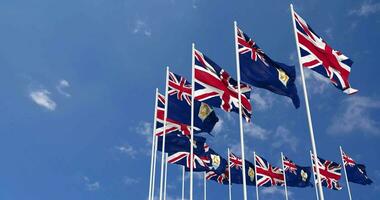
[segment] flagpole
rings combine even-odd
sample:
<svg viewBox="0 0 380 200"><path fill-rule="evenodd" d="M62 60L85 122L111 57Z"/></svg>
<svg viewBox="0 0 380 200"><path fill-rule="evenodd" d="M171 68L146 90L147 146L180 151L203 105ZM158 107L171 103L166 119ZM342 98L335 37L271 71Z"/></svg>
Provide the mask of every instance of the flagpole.
<svg viewBox="0 0 380 200"><path fill-rule="evenodd" d="M254 150L254 162L255 176L256 191L256 200L259 200L259 194L258 190L259 190L257 183L257 177L256 162L256 154Z"/></svg>
<svg viewBox="0 0 380 200"><path fill-rule="evenodd" d="M346 181L347 188L349 196L349 200L352 200L352 198L349 184L346 170L345 164L344 164L343 151L341 146L339 146L341 155L342 162L344 170L345 177Z"/></svg>
<svg viewBox="0 0 380 200"><path fill-rule="evenodd" d="M317 187L317 183L315 177L314 167L312 155L312 153L310 150L310 156L312 169L311 169L313 173L313 177L315 190L317 200L319 200L318 190Z"/></svg>
<svg viewBox="0 0 380 200"><path fill-rule="evenodd" d="M166 153L165 156L165 171L164 186L164 200L166 200L167 194L166 196L167 182L167 171L168 161L167 163L168 157L168 153Z"/></svg>
<svg viewBox="0 0 380 200"><path fill-rule="evenodd" d="M228 171L229 175L228 173L229 177L229 200L232 200L232 196L231 185L231 176L230 161L230 150L228 147Z"/></svg>
<svg viewBox="0 0 380 200"><path fill-rule="evenodd" d="M152 139L152 143L151 158L150 175L149 191L149 195L148 199L152 200L152 190L154 190L153 185L153 175L154 177L153 170L153 165L155 165L154 159L155 147L155 134L156 124L157 106L157 100L158 90L156 87L155 94L155 98L154 115L153 126Z"/></svg>
<svg viewBox="0 0 380 200"><path fill-rule="evenodd" d="M237 33L237 23L238 22L234 21L235 47L236 60L237 78L238 90L239 110L239 118L240 134L241 150L242 162L242 166L243 186L243 190L244 200L247 200L247 190L246 185L245 156L244 140L243 127L242 113L241 98L241 94L240 75L240 63L238 50Z"/></svg>
<svg viewBox="0 0 380 200"><path fill-rule="evenodd" d="M301 58L298 43L298 39L296 31L296 27L295 23L293 6L294 5L290 4L291 12L292 15L293 29L296 42L297 51L299 64L300 69L303 88L304 94L305 103L309 129L312 146L312 150L314 155L314 160L317 165L317 160L318 156L315 142L313 128L311 114L309 106L309 102L308 97L306 83L303 68L300 59ZM321 200L324 200L323 189L322 190L321 179L320 174L319 167L316 167L317 176L318 188L320 195Z"/></svg>
<svg viewBox="0 0 380 200"><path fill-rule="evenodd" d="M165 156L165 146L166 140L165 142L166 134L166 123L167 117L168 99L168 83L169 71L169 67L167 67L166 70L166 74L165 93L165 111L164 116L163 133L162 146L161 163L161 167L160 186L160 191L159 200L163 200L163 193L164 175Z"/></svg>
<svg viewBox="0 0 380 200"><path fill-rule="evenodd" d="M190 200L193 200L193 167L194 163L193 152L194 134L194 96L195 98L194 89L194 71L195 59L194 57L195 45L196 44L192 43L192 82L192 86L191 110L191 135L190 154L190 195Z"/></svg>
<svg viewBox="0 0 380 200"><path fill-rule="evenodd" d="M284 159L283 152L281 152L281 158L283 171L284 177L285 190L285 194L286 200L288 200L288 193L287 186L286 177L286 173L284 165Z"/></svg>
<svg viewBox="0 0 380 200"><path fill-rule="evenodd" d="M206 172L204 172L204 200L207 200L207 187L206 176Z"/></svg>
<svg viewBox="0 0 380 200"><path fill-rule="evenodd" d="M155 199L154 198L155 188L155 183L156 171L157 150L158 142L158 138L156 135L155 137L154 144L155 142L154 151L154 159L153 172L152 183L152 187L151 200Z"/></svg>
<svg viewBox="0 0 380 200"><path fill-rule="evenodd" d="M185 187L184 189L185 181L185 166L182 166L182 200L184 200L184 193Z"/></svg>

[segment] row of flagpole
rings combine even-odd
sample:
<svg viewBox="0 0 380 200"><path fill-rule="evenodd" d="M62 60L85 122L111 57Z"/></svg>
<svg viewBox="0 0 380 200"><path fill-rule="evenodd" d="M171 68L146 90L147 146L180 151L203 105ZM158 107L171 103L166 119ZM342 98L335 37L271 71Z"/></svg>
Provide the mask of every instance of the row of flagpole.
<svg viewBox="0 0 380 200"><path fill-rule="evenodd" d="M236 68L237 72L238 97L239 105L239 126L240 134L241 152L242 162L243 194L244 200L247 200L246 176L245 171L245 155L243 121L242 116L240 76L240 64L237 37L237 24L235 20L234 24L235 40ZM291 3L290 7L292 16L294 34L295 38L298 57L305 103L308 124L314 162L317 163L318 156L314 134L309 102L306 83L303 68L300 59L301 57L298 44L298 39L296 33L296 27L295 23L293 6ZM165 103L165 108L163 133L163 137L161 161L161 171L160 182L159 199L164 200L166 195L166 176L165 169L167 169L165 155L165 140L166 130L167 108L167 103ZM190 188L189 192L190 200L193 200L193 169L194 165L193 152L193 146L194 140L193 136L194 118L194 95L192 95L191 104L191 134L190 157ZM154 199L155 173L155 168L157 149L157 139L153 133L152 146L151 169L150 177L149 194L150 199ZM318 199L324 200L323 189L322 189L320 172L319 171L319 167L316 167L316 194ZM195 60L194 55L195 46L193 42L192 47L192 94L194 94L194 64ZM166 67L165 102L168 102L168 81L169 67ZM184 198L184 181L183 179L182 189L182 198ZM155 131L156 121L156 112L153 120L155 121L153 131ZM229 197L231 200L231 184L229 184ZM351 200L351 195L348 182L347 181L347 186ZM258 188L256 188L256 193L257 199L259 198L258 193ZM206 200L206 190L204 192L204 197ZM285 189L286 197L287 200L287 189ZM157 104L157 94L156 96L156 106ZM345 170L345 175L347 180L347 175ZM183 177L184 179L184 168L183 170ZM203 187L206 189L206 185Z"/></svg>

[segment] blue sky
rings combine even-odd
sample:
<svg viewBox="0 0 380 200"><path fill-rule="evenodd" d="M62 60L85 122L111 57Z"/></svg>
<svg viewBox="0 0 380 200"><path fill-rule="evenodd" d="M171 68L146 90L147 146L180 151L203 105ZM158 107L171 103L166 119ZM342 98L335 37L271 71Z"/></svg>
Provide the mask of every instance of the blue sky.
<svg viewBox="0 0 380 200"><path fill-rule="evenodd" d="M195 0L189 1L167 0L136 1L118 0L70 0L62 1L40 0L33 1L11 0L1 0L0 5L0 62L1 66L0 85L1 94L0 107L0 199L39 199L102 199L145 199L148 194L150 138L153 116L154 92L156 87L163 91L166 65L170 65L173 72L190 77L191 54L191 43L195 42L197 48L235 76L235 65L233 31L233 21L237 20L240 28L253 38L272 58L290 64L297 64L297 59L288 1L209 1ZM375 199L380 193L380 163L379 159L380 115L379 70L378 66L380 23L380 2L368 0L330 1L293 1L296 11L333 47L342 51L354 61L350 78L352 86L359 89L359 93L353 96L346 96L315 74L306 72L318 152L322 158L340 161L339 144L356 160L366 164L374 184L366 187L350 184L354 199ZM254 122L245 125L246 153L252 161L254 150L274 164L280 164L280 151L301 165L308 165L310 144L301 85L297 82L301 103L300 109L295 110L287 98L274 95L261 89L254 89L252 96ZM215 137L208 137L208 142L218 153L226 155L228 146L239 154L238 116L217 111L221 120L214 133ZM168 196L172 199L180 198L180 166L170 165L168 180ZM209 181L208 188L208 199L228 199L227 187ZM314 188L300 189L290 188L291 199L314 199ZM259 195L266 199L282 199L282 188L261 189ZM345 188L340 192L324 190L328 199L343 199L348 197ZM199 200L202 195L201 176L196 175L195 196ZM233 199L242 199L241 185L233 185ZM248 193L250 199L254 198L255 188L249 186Z"/></svg>

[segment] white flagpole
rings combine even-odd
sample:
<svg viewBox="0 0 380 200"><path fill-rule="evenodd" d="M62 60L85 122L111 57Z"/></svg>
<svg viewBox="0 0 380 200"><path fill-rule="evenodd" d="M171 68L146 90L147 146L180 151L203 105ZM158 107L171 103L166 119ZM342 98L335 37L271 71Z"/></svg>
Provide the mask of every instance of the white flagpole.
<svg viewBox="0 0 380 200"><path fill-rule="evenodd" d="M182 166L182 200L184 200L184 193L185 187L184 189L185 181L185 166Z"/></svg>
<svg viewBox="0 0 380 200"><path fill-rule="evenodd" d="M283 171L284 177L285 190L285 194L286 200L288 200L288 193L287 186L286 177L286 173L284 163L284 159L283 152L281 152L281 158Z"/></svg>
<svg viewBox="0 0 380 200"><path fill-rule="evenodd" d="M153 127L152 138L152 145L151 158L150 175L149 195L148 199L152 200L152 194L154 189L153 184L153 176L155 176L153 169L155 164L156 164L154 159L155 155L155 147L156 135L155 137L156 124L157 106L157 102L158 88L156 88L155 94L155 98L154 115Z"/></svg>
<svg viewBox="0 0 380 200"><path fill-rule="evenodd" d="M167 182L167 168L168 164L167 160L168 156L168 153L166 153L165 156L165 171L164 186L164 200L166 200L167 194L166 196Z"/></svg>
<svg viewBox="0 0 380 200"><path fill-rule="evenodd" d="M206 172L204 172L204 200L207 200L207 185L206 176Z"/></svg>
<svg viewBox="0 0 380 200"><path fill-rule="evenodd" d="M296 45L298 56L299 65L301 74L301 78L303 87L305 103L307 116L308 120L308 124L309 128L311 141L313 154L315 155L314 160L317 165L317 160L318 156L315 142L313 128L311 114L309 106L309 102L308 97L306 84L302 65L300 59L301 58L298 43L298 39L296 31L296 25L295 23L293 6L294 5L290 4L293 26L294 34L296 42ZM321 180L319 168L317 166L316 170L317 174L318 190L319 188L320 198L322 200L324 200L323 190L321 184Z"/></svg>
<svg viewBox="0 0 380 200"><path fill-rule="evenodd" d="M231 177L230 162L230 150L228 147L228 165L229 179L229 200L232 200L232 196L231 185Z"/></svg>
<svg viewBox="0 0 380 200"><path fill-rule="evenodd" d="M156 170L156 166L157 154L158 138L156 135L154 142L155 143L154 152L154 159L153 172L152 183L152 187L151 200L155 199L154 198L155 188L155 184Z"/></svg>
<svg viewBox="0 0 380 200"><path fill-rule="evenodd" d="M195 95L194 90L194 80L195 76L194 71L195 59L194 57L195 45L196 44L192 43L192 82L192 86L191 110L191 135L190 154L190 195L190 200L193 200L193 168L194 163L193 152L194 134L194 99Z"/></svg>
<svg viewBox="0 0 380 200"><path fill-rule="evenodd" d="M257 183L257 177L256 162L256 154L254 151L254 162L255 176L256 191L256 200L259 200L259 189Z"/></svg>
<svg viewBox="0 0 380 200"><path fill-rule="evenodd" d="M165 142L166 134L166 123L167 117L168 99L168 83L169 71L169 67L167 67L166 70L166 74L165 93L165 111L164 116L163 133L162 146L161 163L161 167L160 186L160 191L159 200L163 200L163 193L164 175L165 157L165 146L166 140Z"/></svg>
<svg viewBox="0 0 380 200"><path fill-rule="evenodd" d="M314 184L316 195L316 199L319 200L318 190L317 187L317 183L315 177L314 167L312 155L312 153L310 150L311 167L313 169L311 169L313 173L313 178Z"/></svg>
<svg viewBox="0 0 380 200"><path fill-rule="evenodd" d="M344 170L345 177L346 181L347 188L349 196L349 199L352 200L352 198L349 184L347 175L346 168L344 163L343 152L342 148L340 145L340 150L342 162Z"/></svg>
<svg viewBox="0 0 380 200"><path fill-rule="evenodd" d="M243 127L242 111L241 100L241 95L240 76L240 62L238 50L237 33L237 23L238 22L234 21L235 47L236 60L237 78L238 90L239 110L239 116L240 134L241 150L242 162L242 166L243 186L243 190L244 200L247 200L247 190L246 185L245 156L244 140Z"/></svg>

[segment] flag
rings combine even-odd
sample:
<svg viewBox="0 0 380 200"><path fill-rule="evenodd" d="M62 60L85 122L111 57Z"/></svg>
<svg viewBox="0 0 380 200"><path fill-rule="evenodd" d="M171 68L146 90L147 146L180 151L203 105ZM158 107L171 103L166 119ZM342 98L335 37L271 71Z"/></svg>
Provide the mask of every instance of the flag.
<svg viewBox="0 0 380 200"><path fill-rule="evenodd" d="M237 27L237 36L239 58L240 64L241 80L253 86L266 89L274 93L281 95L287 96L291 98L294 105L297 109L300 105L300 101L297 93L297 89L295 83L296 78L296 74L295 67L284 64L273 60L268 56L264 52L256 43L241 30Z"/></svg>
<svg viewBox="0 0 380 200"><path fill-rule="evenodd" d="M211 161L212 161L210 166L206 173L206 179L209 180L213 180L221 184L228 184L229 179L228 166L227 160L225 159L214 151L215 150L209 149L209 156Z"/></svg>
<svg viewBox="0 0 380 200"><path fill-rule="evenodd" d="M168 110L167 118L171 119L182 124L191 125L191 83L187 82L185 78L175 74L169 71L168 90L168 105L167 112ZM212 108L208 104L194 100L194 129L195 133L204 132L210 133L215 125L219 120L216 114Z"/></svg>
<svg viewBox="0 0 380 200"><path fill-rule="evenodd" d="M341 165L332 161L322 159L318 157L318 166L320 174L322 187L323 186L334 190L341 190L342 188L338 182L341 177ZM315 178L317 181L317 173L314 160L314 155L312 155L313 169L316 177Z"/></svg>
<svg viewBox="0 0 380 200"><path fill-rule="evenodd" d="M181 151L190 151L190 147L191 141L190 137L186 136L183 135L178 132L174 132L165 136L165 152L168 153L173 153ZM194 154L196 154L201 155L205 153L205 148L204 148L206 140L204 137L198 136L194 136L193 149L194 147ZM157 137L158 146L157 150L162 152L162 147L163 137Z"/></svg>
<svg viewBox="0 0 380 200"><path fill-rule="evenodd" d="M228 169L227 167L225 171L226 172L219 174L214 171L207 171L206 174L206 178L207 180L211 180L216 181L216 182L221 184L228 185L229 183L229 176Z"/></svg>
<svg viewBox="0 0 380 200"><path fill-rule="evenodd" d="M294 16L296 30L295 30L298 43L297 45L299 48L300 58L300 62L303 67L311 69L316 72L330 79L330 80L333 85L347 94L352 94L357 92L358 90L351 88L349 81L349 77L353 61L339 51L333 49L319 36L318 36L306 22L306 21L299 16L295 11Z"/></svg>
<svg viewBox="0 0 380 200"><path fill-rule="evenodd" d="M351 182L363 185L368 185L372 183L372 180L367 176L366 169L365 165L359 164L358 164L350 157L344 152L342 150L342 155L344 163L344 166L347 174L347 178L349 182Z"/></svg>
<svg viewBox="0 0 380 200"><path fill-rule="evenodd" d="M313 185L310 181L312 174L311 167L304 167L296 165L293 161L284 156L283 158L283 162L285 173L286 182L287 186L292 187L304 187L313 186Z"/></svg>
<svg viewBox="0 0 380 200"><path fill-rule="evenodd" d="M230 153L229 158L229 163L231 179L231 183L239 184L243 184L242 162L242 159L232 153ZM246 176L247 177L246 182L247 185L255 185L255 172L253 163L249 162L250 161L245 160L245 164Z"/></svg>
<svg viewBox="0 0 380 200"><path fill-rule="evenodd" d="M195 84L195 98L200 101L204 102L214 107L220 108L227 112L234 112L239 113L239 107L238 88L237 81L232 78L229 73L220 67L210 59L199 51L194 48L195 64L194 68ZM241 94L242 114L246 121L250 120L252 112L252 108L250 102L250 93L251 89L249 85L244 84L240 84L241 90Z"/></svg>
<svg viewBox="0 0 380 200"><path fill-rule="evenodd" d="M266 187L275 186L282 186L284 183L284 176L283 172L281 168L272 166L272 165L263 158L257 155L255 155L255 164L257 176L257 186L262 186Z"/></svg>

